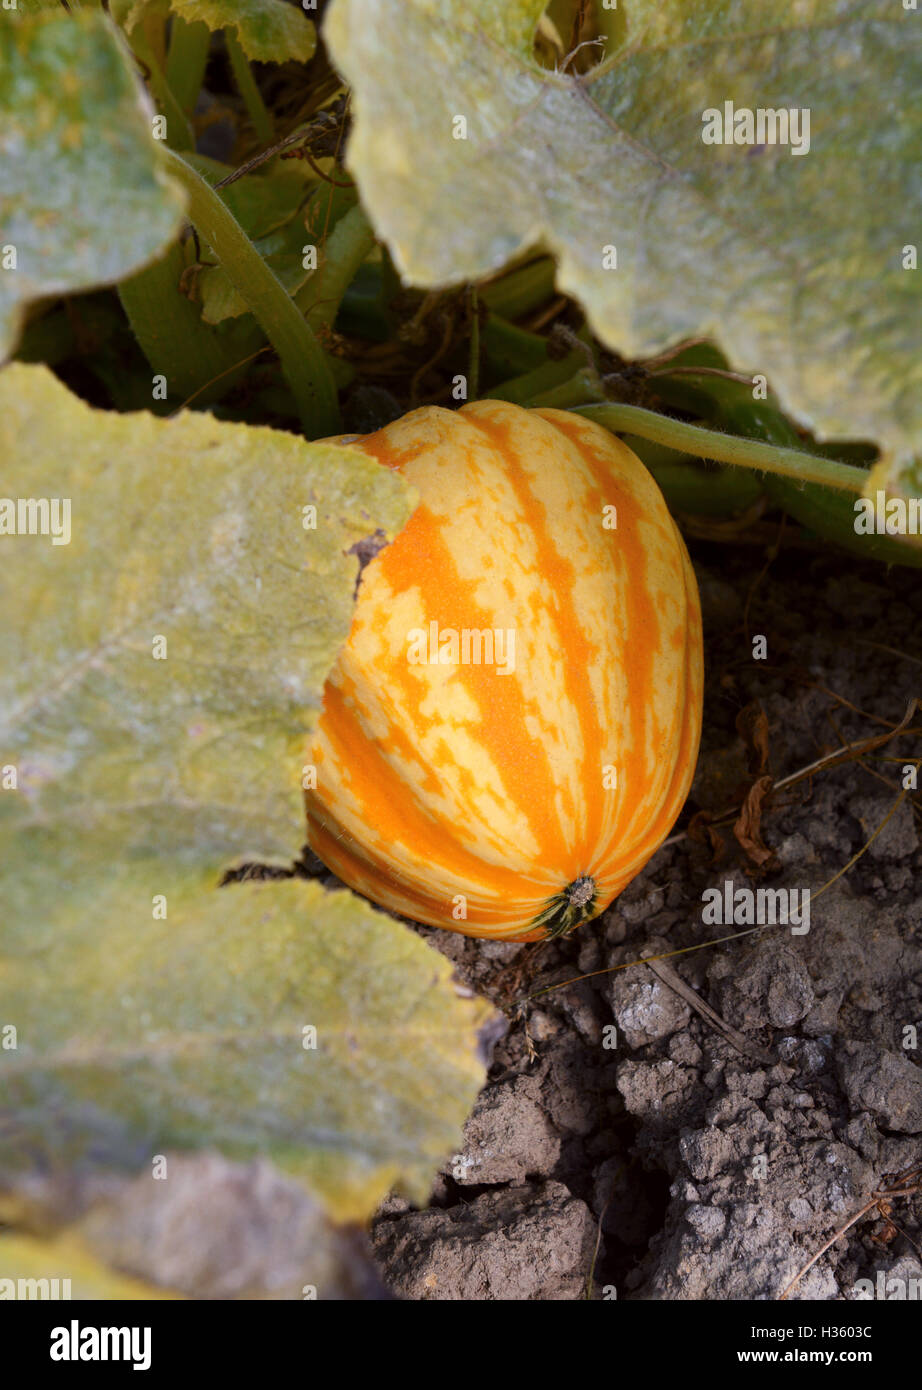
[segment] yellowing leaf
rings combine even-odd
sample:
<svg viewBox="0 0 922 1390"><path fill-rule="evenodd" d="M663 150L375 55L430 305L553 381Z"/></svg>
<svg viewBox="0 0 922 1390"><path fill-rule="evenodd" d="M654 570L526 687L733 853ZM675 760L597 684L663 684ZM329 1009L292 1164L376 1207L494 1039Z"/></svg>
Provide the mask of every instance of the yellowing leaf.
<svg viewBox="0 0 922 1390"><path fill-rule="evenodd" d="M241 46L250 60L276 63L291 60L306 62L312 57L316 46L316 31L303 10L279 0L171 0L171 8L188 22L203 21L212 29L235 27Z"/></svg>
<svg viewBox="0 0 922 1390"><path fill-rule="evenodd" d="M30 15L0 8L0 361L12 351L18 337L25 305L33 299L116 281L154 259L180 230L184 205L182 191L162 170L151 128L152 114L126 52L105 16L91 13L68 14L59 8L47 14Z"/></svg>
<svg viewBox="0 0 922 1390"><path fill-rule="evenodd" d="M110 1269L94 1255L80 1238L71 1234L48 1240L13 1232L0 1235L0 1300L82 1300L105 1301L136 1300L170 1300L177 1296Z"/></svg>
<svg viewBox="0 0 922 1390"><path fill-rule="evenodd" d="M153 8L163 12L170 10L189 24L200 21L213 31L231 28L236 29L241 46L249 59L263 62L308 61L316 49L316 29L303 10L281 0L115 0L115 14L129 32Z"/></svg>
<svg viewBox="0 0 922 1390"><path fill-rule="evenodd" d="M357 561L348 548L377 528L394 535L410 510L400 478L357 454L274 430L222 423L203 413L163 420L146 413L118 415L93 410L73 396L46 369L15 364L0 374L0 445L7 498L58 499L63 545L50 535L4 535L0 513L0 606L6 627L0 685L0 764L18 765L18 793L0 797L0 826L72 825L98 834L117 833L124 853L174 850L218 866L237 854L291 859L302 843L301 770L304 740L316 717L323 682L351 621Z"/></svg>
<svg viewBox="0 0 922 1390"><path fill-rule="evenodd" d="M292 861L303 843L302 767L325 676L349 627L357 569L351 546L378 529L391 536L408 516L410 501L400 477L348 449L187 413L173 420L95 411L74 397L44 368L13 365L0 374L0 454L7 497L0 499L0 605L4 659L0 674L0 1122L0 1183L21 1184L33 1169L136 1169L167 1148L219 1147L230 1158L266 1154L313 1186L339 1216L366 1216L397 1179L421 1195L459 1130L484 1074L475 1052L483 1005L455 996L447 963L403 926L346 892L331 894L301 880L216 887L222 869L243 856Z"/></svg>
<svg viewBox="0 0 922 1390"><path fill-rule="evenodd" d="M325 1301L379 1296L382 1290L366 1245L353 1229L335 1225L301 1182L283 1174L261 1158L242 1165L207 1150L197 1154L164 1154L134 1179L106 1179L104 1199L70 1174L66 1191L75 1196L71 1218L77 1217L75 1229L106 1264L153 1284L202 1299L252 1299L299 1300L312 1297Z"/></svg>
<svg viewBox="0 0 922 1390"><path fill-rule="evenodd" d="M864 494L876 502L878 490L883 490L888 501L895 498L916 499L922 497L922 443L914 457L906 459L895 458L891 455L884 457L872 468Z"/></svg>
<svg viewBox="0 0 922 1390"><path fill-rule="evenodd" d="M581 300L599 337L632 358L654 353L687 336L713 336L737 369L766 372L785 407L822 437L873 438L899 460L918 452L922 425L922 271L904 268L904 247L918 242L922 216L922 127L916 115L922 78L922 30L917 13L889 0L804 0L787 7L758 0L629 0L617 9L624 19L619 44L595 70L580 78L538 66L531 43L543 5L535 0L333 0L323 31L334 60L351 86L355 123L347 157L366 207L408 281L433 287L481 277L527 247L545 243L559 259L558 286ZM795 155L789 126L788 143L704 144L705 112L725 113L725 101L749 113L809 110L810 150Z"/></svg>
<svg viewBox="0 0 922 1390"><path fill-rule="evenodd" d="M331 892L301 880L228 885L220 891L176 861L126 861L111 841L107 871L90 866L85 838L34 834L7 841L3 854L16 853L26 890L15 891L0 934L0 1019L17 1026L17 1049L0 1051L4 1128L0 1181L14 1186L34 1166L135 1170L168 1149L212 1147L237 1160L265 1153L282 1169L306 1180L338 1220L367 1217L396 1181L423 1200L437 1166L460 1140L461 1127L485 1076L476 1054L476 1032L488 1015L484 1003L454 996L450 964L406 928L345 891ZM163 894L167 919L153 919L151 902Z"/></svg>

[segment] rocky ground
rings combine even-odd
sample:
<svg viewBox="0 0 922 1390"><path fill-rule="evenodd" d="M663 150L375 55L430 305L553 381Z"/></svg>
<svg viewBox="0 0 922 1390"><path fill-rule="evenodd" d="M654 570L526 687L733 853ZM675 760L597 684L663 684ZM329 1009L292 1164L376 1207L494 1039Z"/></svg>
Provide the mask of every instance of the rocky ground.
<svg viewBox="0 0 922 1390"><path fill-rule="evenodd" d="M896 1175L922 1159L922 925L922 798L909 792L855 864L836 878L895 807L907 759L922 756L922 737L906 735L783 787L769 788L841 746L887 734L922 692L922 589L913 570L890 574L845 559L784 550L765 571L764 552L700 543L694 548L705 616L708 678L701 759L689 807L671 839L606 914L562 942L518 947L420 928L454 963L460 978L500 1007L507 1030L493 1039L490 1078L466 1127L463 1149L445 1168L424 1211L392 1196L372 1227L375 1256L385 1287L403 1299L774 1299L835 1233ZM868 1212L799 1279L790 1298L857 1299L882 1272L892 1292L922 1278L922 1196L909 1194ZM659 970L632 962L746 929L703 922L703 893L733 885L812 889L809 932L782 925L671 958ZM721 812L746 801L744 816L713 827L699 812ZM767 637L766 660L753 660L753 636ZM707 1018L688 1000L688 989L720 1018Z"/></svg>

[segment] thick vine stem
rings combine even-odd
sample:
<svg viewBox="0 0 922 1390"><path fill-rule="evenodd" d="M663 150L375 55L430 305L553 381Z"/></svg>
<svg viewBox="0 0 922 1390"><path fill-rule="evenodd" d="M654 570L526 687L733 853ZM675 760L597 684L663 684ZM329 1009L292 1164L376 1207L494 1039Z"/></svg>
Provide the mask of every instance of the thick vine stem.
<svg viewBox="0 0 922 1390"><path fill-rule="evenodd" d="M238 91L243 99L255 132L261 144L268 145L274 141L275 135L274 123L262 97L245 53L233 28L227 28L224 32L225 45Z"/></svg>
<svg viewBox="0 0 922 1390"><path fill-rule="evenodd" d="M582 359L582 354L575 352L560 360L549 360L531 370L503 382L486 393L486 398L504 400L527 407L557 404L553 394L558 387L567 386ZM586 403L587 397L584 390L579 397L579 403ZM572 405L577 402L568 398L564 404Z"/></svg>
<svg viewBox="0 0 922 1390"><path fill-rule="evenodd" d="M618 403L572 406L575 412L594 420L613 433L629 432L694 456L790 478L798 482L810 482L858 495L862 493L868 477L867 470L795 449L782 447L688 424L639 407Z"/></svg>
<svg viewBox="0 0 922 1390"><path fill-rule="evenodd" d="M188 114L193 111L204 78L211 35L206 25L200 21L190 23L175 14L172 20L169 49L165 73L167 84L183 111Z"/></svg>
<svg viewBox="0 0 922 1390"><path fill-rule="evenodd" d="M182 184L189 197L189 219L217 256L235 288L245 300L277 353L298 407L304 429L310 439L339 432L339 415L336 387L323 352L313 332L285 288L259 254L220 197L181 156L166 148L163 153L170 173Z"/></svg>
<svg viewBox="0 0 922 1390"><path fill-rule="evenodd" d="M541 257L494 280L480 289L480 299L493 312L509 320L518 319L547 303L554 295L556 270L554 260L549 257Z"/></svg>
<svg viewBox="0 0 922 1390"><path fill-rule="evenodd" d="M549 362L547 338L519 328L497 314L488 311L484 317L482 340L484 361L502 381L523 375Z"/></svg>
<svg viewBox="0 0 922 1390"><path fill-rule="evenodd" d="M478 399L480 376L480 359L481 353L479 304L476 286L471 286L470 293L470 310L471 322L469 351L468 386L469 398L473 400Z"/></svg>
<svg viewBox="0 0 922 1390"><path fill-rule="evenodd" d="M118 284L118 294L133 331L154 372L167 378L170 401L194 397L199 407L212 404L233 387L245 372L249 357L262 343L264 335L252 319L237 321L220 332L203 322L199 308L178 289L186 261L180 244L176 241L163 257Z"/></svg>
<svg viewBox="0 0 922 1390"><path fill-rule="evenodd" d="M156 51L142 28L138 26L132 33L130 40L131 47L136 56L148 69L148 83L155 102L166 119L170 144L176 149L193 150L195 143L193 131L185 112L170 88Z"/></svg>
<svg viewBox="0 0 922 1390"><path fill-rule="evenodd" d="M605 392L595 369L585 365L580 371L550 389L532 397L528 402L529 407L568 409L584 406L587 402L596 401L601 404L605 402Z"/></svg>
<svg viewBox="0 0 922 1390"><path fill-rule="evenodd" d="M358 203L338 220L326 241L322 263L295 294L294 301L313 331L332 327L345 292L375 244L375 235L364 209Z"/></svg>

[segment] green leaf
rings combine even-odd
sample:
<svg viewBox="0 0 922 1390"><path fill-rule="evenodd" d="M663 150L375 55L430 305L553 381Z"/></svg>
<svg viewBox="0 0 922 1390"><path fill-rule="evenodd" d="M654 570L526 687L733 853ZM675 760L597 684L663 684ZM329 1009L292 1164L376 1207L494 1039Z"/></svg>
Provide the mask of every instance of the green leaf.
<svg viewBox="0 0 922 1390"><path fill-rule="evenodd" d="M202 21L210 30L235 29L242 48L249 59L262 62L309 61L316 49L316 29L304 12L283 0L114 0L113 11L128 32L144 17L154 11L171 11L189 24Z"/></svg>
<svg viewBox="0 0 922 1390"><path fill-rule="evenodd" d="M0 608L5 616L0 681L0 901L0 1026L16 1030L15 1047L0 1029L0 1182L20 1182L33 1166L134 1169L165 1148L219 1147L231 1158L263 1153L313 1185L338 1215L365 1216L398 1178L419 1195L453 1141L483 1078L474 1043L484 1006L455 996L448 963L400 924L345 891L333 895L300 880L216 887L222 868L244 859L291 861L303 845L302 764L325 677L350 624L358 562L349 549L377 529L393 536L412 504L401 478L355 451L189 413L173 419L97 412L75 398L44 368L14 364L0 374L0 449L9 499L49 499L59 499L57 543L0 500ZM316 506L316 529L304 529L304 506ZM303 1047L305 1027L317 1028L316 1050Z"/></svg>
<svg viewBox="0 0 922 1390"><path fill-rule="evenodd" d="M178 232L184 209L183 191L163 171L156 141L151 136L150 111L124 49L111 25L101 14L68 14L59 8L52 13L27 16L17 11L0 10L0 360L11 353L19 336L25 304L39 297L75 291L118 280L157 257Z"/></svg>
<svg viewBox="0 0 922 1390"><path fill-rule="evenodd" d="M458 283L492 272L527 247L544 244L558 257L558 286L581 300L598 336L632 359L659 352L684 337L713 336L740 371L765 371L786 409L823 437L871 438L898 460L918 452L922 418L922 272L902 269L902 246L917 241L922 218L922 128L915 113L922 79L922 35L916 14L886 0L806 0L788 9L760 0L628 0L620 48L582 79L538 67L531 44L542 0L333 0L323 31L332 56L353 90L354 127L348 154L365 206L407 280L428 287ZM727 101L751 109L810 108L810 152L795 156L791 144L705 145L702 113ZM604 247L617 247L617 269L603 269ZM467 118L467 139L454 139L455 117Z"/></svg>
<svg viewBox="0 0 922 1390"><path fill-rule="evenodd" d="M262 62L309 61L316 48L316 29L303 10L279 0L171 0L171 8L188 22L203 21L213 30L231 27L236 29L241 46L249 59Z"/></svg>

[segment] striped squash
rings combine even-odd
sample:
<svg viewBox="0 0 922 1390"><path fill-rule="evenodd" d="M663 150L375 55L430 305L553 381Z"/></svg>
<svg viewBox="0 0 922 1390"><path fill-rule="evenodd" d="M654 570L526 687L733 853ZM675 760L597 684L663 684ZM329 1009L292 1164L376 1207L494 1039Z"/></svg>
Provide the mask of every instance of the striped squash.
<svg viewBox="0 0 922 1390"><path fill-rule="evenodd" d="M670 830L688 792L696 760L702 712L702 641L697 587L685 547L652 476L628 447L588 419L558 410L527 410L499 401L480 401L456 411L426 406L370 436L339 438L406 476L422 500L404 529L363 570L351 631L325 687L323 712L309 751L318 785L306 794L309 845L341 880L378 904L421 922L482 937L526 941L559 934L600 913L644 865Z"/></svg>

